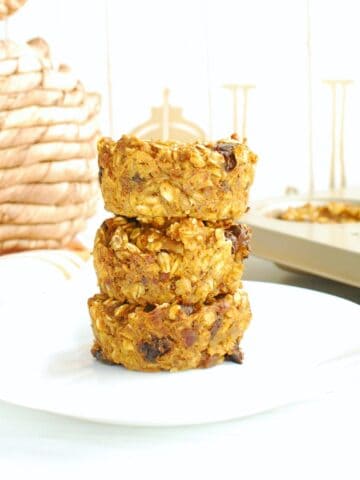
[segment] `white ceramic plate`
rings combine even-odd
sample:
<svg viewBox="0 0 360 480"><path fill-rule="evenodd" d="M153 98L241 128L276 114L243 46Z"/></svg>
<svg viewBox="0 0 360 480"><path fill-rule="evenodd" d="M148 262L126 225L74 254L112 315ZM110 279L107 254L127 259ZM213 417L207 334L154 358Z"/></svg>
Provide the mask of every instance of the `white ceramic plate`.
<svg viewBox="0 0 360 480"><path fill-rule="evenodd" d="M332 389L337 383L334 379L344 377L333 373L337 371L330 359L353 357L360 349L360 311L357 305L338 298L308 290L265 283L247 282L246 287L250 295L253 312L253 321L246 334L243 345L245 360L243 365L228 363L210 369L171 373L143 373L127 371L121 367L104 365L94 360L89 352L92 338L86 304L87 297L96 290L94 278L89 265L76 280L56 282L56 288L51 288L51 284L39 290L35 281L17 302L14 298L0 302L0 328L1 334L0 363L0 400L31 408L99 422L134 425L186 425L228 420L262 412L288 403L299 401Z"/></svg>

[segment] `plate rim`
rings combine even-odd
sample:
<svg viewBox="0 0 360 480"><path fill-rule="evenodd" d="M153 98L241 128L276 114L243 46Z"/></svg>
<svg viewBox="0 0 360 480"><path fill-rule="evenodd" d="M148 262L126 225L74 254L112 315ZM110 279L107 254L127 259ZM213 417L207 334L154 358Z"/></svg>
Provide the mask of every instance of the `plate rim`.
<svg viewBox="0 0 360 480"><path fill-rule="evenodd" d="M160 422L157 420L151 421L150 419L137 421L131 418L128 422L125 418L118 419L114 418L102 417L95 415L90 416L85 414L73 413L59 409L55 406L48 407L43 405L36 406L29 400L21 401L12 399L2 393L0 388L0 401L20 408L25 408L34 411L74 419L78 421L84 421L92 423L118 426L137 427L154 427L158 428L177 427L182 427L200 425L206 425L233 421L237 421L283 408L284 407L298 404L307 401L308 397L294 399L284 398L283 402L279 401L274 405L265 406L262 408L255 407L253 411L250 409L244 414L235 415L231 410L228 415L222 413L221 418L215 415L215 418L206 420L201 418L197 421L193 419L178 421L171 419L165 419ZM351 308L356 308L360 310L360 306L357 303L334 294L311 289L301 286L283 284L279 283L253 280L243 280L243 285L247 290L247 286L255 284L264 288L269 287L284 290L300 291L318 297L329 297L337 301L344 302ZM64 282L69 282L69 280L64 280Z"/></svg>

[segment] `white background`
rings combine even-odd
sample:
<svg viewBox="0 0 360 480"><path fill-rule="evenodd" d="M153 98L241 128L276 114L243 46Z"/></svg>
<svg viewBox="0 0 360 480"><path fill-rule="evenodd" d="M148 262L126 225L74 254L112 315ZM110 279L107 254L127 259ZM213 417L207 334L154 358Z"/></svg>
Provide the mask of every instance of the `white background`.
<svg viewBox="0 0 360 480"><path fill-rule="evenodd" d="M171 91L170 103L183 107L186 118L197 123L214 139L228 135L232 130L232 105L230 93L221 86L226 83L255 83L257 88L249 94L248 144L261 156L252 196L257 197L282 194L287 186L292 185L306 192L308 180L307 48L306 0L192 0L108 0L64 0L60 1L28 0L27 4L8 21L9 38L20 41L36 36L43 36L50 43L54 58L72 66L89 89L99 90L103 96L102 132L109 135L106 47L106 3L109 10L109 36L113 96L114 136L118 137L148 119L151 106L161 104L163 87L169 87ZM312 35L313 71L312 81L314 96L313 114L314 124L314 156L317 191L328 187L330 156L331 100L329 87L322 83L324 79L351 79L356 82L348 90L345 154L349 184L354 187L360 183L359 148L360 64L358 53L360 38L356 0L310 0Z"/></svg>

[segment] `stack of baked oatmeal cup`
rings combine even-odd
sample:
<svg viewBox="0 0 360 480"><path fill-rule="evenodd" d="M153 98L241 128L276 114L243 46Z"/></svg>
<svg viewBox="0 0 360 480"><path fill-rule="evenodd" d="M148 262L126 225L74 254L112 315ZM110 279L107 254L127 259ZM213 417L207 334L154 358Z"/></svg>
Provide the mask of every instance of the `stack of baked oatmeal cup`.
<svg viewBox="0 0 360 480"><path fill-rule="evenodd" d="M90 298L88 302L95 340L92 352L97 359L135 370L149 371L168 370L172 371L217 365L226 359L241 363L242 359L239 343L251 319L251 312L247 295L241 284L244 259L248 256L250 233L248 227L238 222L247 209L249 187L253 180L256 156L234 137L210 144L142 141L134 137L123 136L118 142L103 138L98 142L100 183L106 209L116 215L105 221L97 231L94 248L94 264L101 293Z"/></svg>

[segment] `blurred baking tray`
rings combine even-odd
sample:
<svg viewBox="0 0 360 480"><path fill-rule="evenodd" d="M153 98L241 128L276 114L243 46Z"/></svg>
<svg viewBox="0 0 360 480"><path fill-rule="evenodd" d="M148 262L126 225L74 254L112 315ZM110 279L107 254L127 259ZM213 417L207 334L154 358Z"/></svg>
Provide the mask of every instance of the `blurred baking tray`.
<svg viewBox="0 0 360 480"><path fill-rule="evenodd" d="M353 286L360 287L360 222L341 224L319 224L304 222L295 222L280 220L276 217L282 211L291 206L299 206L309 202L309 197L293 195L259 201L253 204L250 210L241 220L251 226L253 230L252 251L254 255L273 261L280 266L336 280ZM322 204L328 201L344 201L360 205L360 189L335 194L325 193L316 194L310 201L314 204Z"/></svg>

